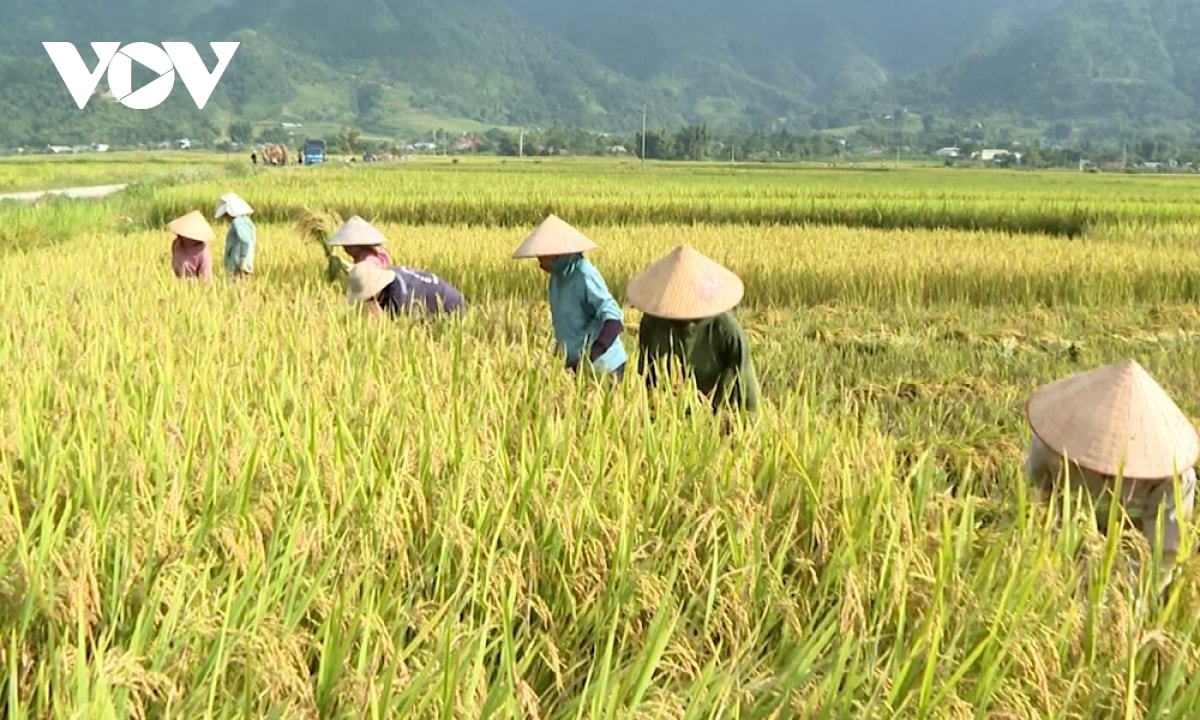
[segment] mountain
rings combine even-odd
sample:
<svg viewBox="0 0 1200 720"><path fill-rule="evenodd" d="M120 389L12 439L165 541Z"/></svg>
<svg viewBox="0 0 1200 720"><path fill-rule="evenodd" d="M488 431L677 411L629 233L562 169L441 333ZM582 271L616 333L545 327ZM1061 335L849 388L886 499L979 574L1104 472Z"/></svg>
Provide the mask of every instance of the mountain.
<svg viewBox="0 0 1200 720"><path fill-rule="evenodd" d="M197 0L170 4L149 0L6 0L6 22L0 26L0 145L220 136L234 118L262 123L297 122L318 132L347 125L390 135L414 130L566 125L624 133L639 129L644 106L654 127L707 123L715 129L765 127L783 118L801 127L818 111L841 119L814 121L819 128L879 114L876 106L971 119L998 117L1044 122L1124 121L1141 124L1190 119L1200 95L1200 4L1192 0L730 0L610 0L600 4L571 0L347 0L340 5L314 0ZM87 41L193 41L211 68L214 60L207 41L238 39L242 44L204 111L197 110L180 84L162 108L136 112L99 97L78 111L41 46L42 40L72 40L91 65Z"/></svg>
<svg viewBox="0 0 1200 720"><path fill-rule="evenodd" d="M598 5L571 0L507 0L510 5L528 19L594 55L600 62L642 82L687 83L703 88L713 74L725 77L739 76L824 102L845 91L878 87L897 73L907 73L953 62L972 50L1004 40L1015 30L1035 23L1064 0L838 0L753 0L745 3L726 0L694 0L686 4L673 0L612 0Z"/></svg>
<svg viewBox="0 0 1200 720"><path fill-rule="evenodd" d="M1007 42L911 80L901 93L913 99L937 97L942 108L965 108L978 113L1013 112L1065 121L1090 118L1119 117L1127 120L1184 119L1193 115L1200 90L1200 4L1189 0L1074 0L1057 8L1047 18Z"/></svg>
<svg viewBox="0 0 1200 720"><path fill-rule="evenodd" d="M630 126L642 103L651 101L651 93L549 33L530 27L500 0L356 0L340 5L319 0L258 0L240 3L241 13L215 11L200 19L197 26L209 35L222 36L249 27L287 51L316 58L350 79L349 86L372 81L409 95L408 101L415 107L487 123L511 125L562 122L594 126L612 123L614 115L623 117L619 122Z"/></svg>

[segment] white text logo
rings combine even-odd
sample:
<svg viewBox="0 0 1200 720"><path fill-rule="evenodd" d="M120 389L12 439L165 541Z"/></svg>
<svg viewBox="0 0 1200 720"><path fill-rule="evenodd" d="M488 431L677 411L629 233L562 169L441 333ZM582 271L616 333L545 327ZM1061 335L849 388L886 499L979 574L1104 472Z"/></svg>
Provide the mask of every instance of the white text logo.
<svg viewBox="0 0 1200 720"><path fill-rule="evenodd" d="M216 67L210 72L191 42L163 42L161 47L147 42L135 42L123 46L117 42L94 42L90 44L99 61L94 70L88 69L72 42L43 42L44 46L77 106L83 110L99 83L100 77L106 70L109 90L121 104L132 109L145 110L159 106L172 92L177 71L199 110L203 109L240 44L236 42L214 42L208 43L217 57ZM132 65L135 61L156 73L158 77L134 92L132 86Z"/></svg>

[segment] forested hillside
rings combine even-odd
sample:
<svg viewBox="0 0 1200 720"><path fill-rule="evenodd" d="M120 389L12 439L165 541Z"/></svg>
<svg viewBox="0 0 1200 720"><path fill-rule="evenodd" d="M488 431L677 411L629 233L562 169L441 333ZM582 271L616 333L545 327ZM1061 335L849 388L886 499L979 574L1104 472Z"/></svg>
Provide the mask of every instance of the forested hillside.
<svg viewBox="0 0 1200 720"><path fill-rule="evenodd" d="M1091 121L1143 125L1191 120L1200 92L1200 3L1189 0L821 0L695 0L686 4L661 0L616 0L592 4L554 0L353 0L340 4L303 0L197 0L183 4L130 0L90 3L83 0L8 0L0 40L0 145L128 141L223 135L232 120L353 126L390 135L417 128L563 125L615 132L635 131L646 106L656 127L703 123L715 129L766 127L782 119L799 128L822 128L903 106L911 113L973 119L1002 118L1041 123ZM241 47L205 110L197 112L181 83L168 103L152 111L131 111L100 97L79 112L40 45L43 40L75 41L90 66L89 40L192 41L212 65L208 41L240 39Z"/></svg>
<svg viewBox="0 0 1200 720"><path fill-rule="evenodd" d="M1186 120L1194 117L1200 84L1200 4L1191 0L1071 0L1042 21L987 51L895 84L894 96L942 112L1011 113L1068 122L1094 118L1108 119L1117 124L1151 126L1171 120Z"/></svg>

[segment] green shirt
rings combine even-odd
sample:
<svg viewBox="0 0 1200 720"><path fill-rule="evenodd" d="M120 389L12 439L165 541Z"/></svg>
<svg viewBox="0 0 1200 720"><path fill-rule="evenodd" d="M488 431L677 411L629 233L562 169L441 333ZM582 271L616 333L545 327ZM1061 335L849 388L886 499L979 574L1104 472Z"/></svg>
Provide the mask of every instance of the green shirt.
<svg viewBox="0 0 1200 720"><path fill-rule="evenodd" d="M650 315L643 315L639 328L638 345L639 349L638 372L646 377L647 386L654 387L657 379L655 364L670 360L694 378L698 389L713 402L715 411L722 402L753 412L758 406L758 383L750 352L748 339L733 314L727 312L715 317L694 321L673 321Z"/></svg>

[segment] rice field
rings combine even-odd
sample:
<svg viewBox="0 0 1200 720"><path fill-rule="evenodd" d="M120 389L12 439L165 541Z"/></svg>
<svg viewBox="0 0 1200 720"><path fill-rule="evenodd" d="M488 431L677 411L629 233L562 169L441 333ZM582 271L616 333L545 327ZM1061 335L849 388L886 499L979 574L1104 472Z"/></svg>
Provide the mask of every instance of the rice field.
<svg viewBox="0 0 1200 720"><path fill-rule="evenodd" d="M1200 418L1200 254L1189 180L941 170L869 172L745 168L447 162L443 165L229 171L215 164L195 180L145 184L120 198L0 207L0 300L8 319L0 335L0 684L8 718L1192 718L1199 703L1200 563L1187 551L1169 593L1160 598L1140 533L1100 535L1079 507L1060 528L1021 483L1025 399L1034 386L1086 367L1136 357L1194 418ZM751 337L765 405L756 418L737 418L727 433L678 389L646 390L634 372L614 392L568 376L552 355L543 277L533 263L508 259L538 214L550 209L575 222L601 246L591 257L620 301L628 278L679 243L689 243L739 273L748 287L738 315ZM381 222L394 261L435 271L463 291L471 310L461 323L379 322L353 314L323 277L323 254L291 221L305 207L354 211ZM249 284L184 285L169 273L169 239L152 223L194 207L207 211L230 190L258 209L257 274ZM759 221L737 214L816 205L860 213L841 220ZM1050 227L1080 207L1088 225L1070 238ZM965 228L952 217L985 216L989 207L1010 226ZM627 306L624 341L633 355L639 313ZM860 222L873 209L923 222ZM1127 556L1147 570L1126 573Z"/></svg>
<svg viewBox="0 0 1200 720"><path fill-rule="evenodd" d="M185 152L121 152L108 154L53 155L35 154L0 158L0 193L119 183L154 181L160 183L172 181L194 181L227 170L224 165L234 165L241 160L241 154Z"/></svg>
<svg viewBox="0 0 1200 720"><path fill-rule="evenodd" d="M538 223L551 210L574 224L602 225L715 223L741 225L841 225L879 229L954 229L1083 236L1096 227L1146 228L1167 221L1200 222L1192 177L1139 178L1136 182L1118 176L1082 177L1077 173L1035 173L964 170L828 169L686 164L648 171L629 161L576 162L569 172L542 171L542 162L500 161L461 163L435 159L404 165L358 165L339 163L311 167L263 168L253 173L264 220L295 221L311 198L295 191L298 186L320 185L321 204L346 214L354 212L380 220L408 224L458 224L525 227ZM139 217L154 225L173 218L222 189L228 180L217 179L145 193Z"/></svg>

